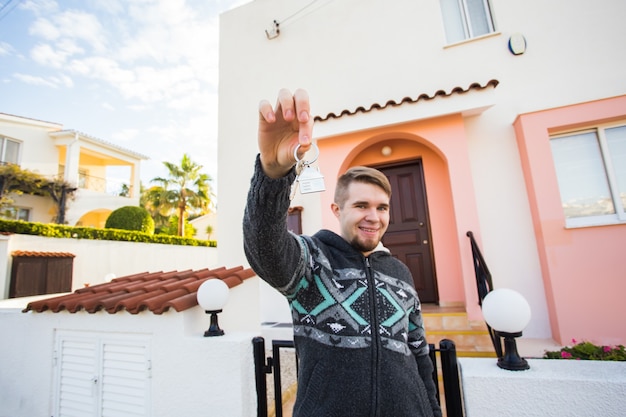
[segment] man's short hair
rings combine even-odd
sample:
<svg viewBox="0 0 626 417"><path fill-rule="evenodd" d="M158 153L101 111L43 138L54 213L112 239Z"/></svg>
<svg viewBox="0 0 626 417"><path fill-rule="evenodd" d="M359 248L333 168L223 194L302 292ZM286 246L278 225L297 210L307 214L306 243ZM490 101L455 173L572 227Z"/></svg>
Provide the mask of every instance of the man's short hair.
<svg viewBox="0 0 626 417"><path fill-rule="evenodd" d="M361 166L356 166L350 168L342 175L338 179L335 191L334 202L340 207L342 207L348 197L348 191L349 185L353 182L359 182L371 184L380 187L391 199L391 186L387 177L380 171L373 168Z"/></svg>

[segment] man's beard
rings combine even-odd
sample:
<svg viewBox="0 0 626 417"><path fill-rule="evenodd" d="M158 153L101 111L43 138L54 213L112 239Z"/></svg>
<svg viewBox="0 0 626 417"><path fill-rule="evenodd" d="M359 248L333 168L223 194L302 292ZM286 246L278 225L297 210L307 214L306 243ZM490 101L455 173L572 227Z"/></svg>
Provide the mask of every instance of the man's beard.
<svg viewBox="0 0 626 417"><path fill-rule="evenodd" d="M371 241L364 242L359 240L358 238L354 238L350 243L353 247L361 252L370 252L374 250L378 245L378 241L375 242Z"/></svg>

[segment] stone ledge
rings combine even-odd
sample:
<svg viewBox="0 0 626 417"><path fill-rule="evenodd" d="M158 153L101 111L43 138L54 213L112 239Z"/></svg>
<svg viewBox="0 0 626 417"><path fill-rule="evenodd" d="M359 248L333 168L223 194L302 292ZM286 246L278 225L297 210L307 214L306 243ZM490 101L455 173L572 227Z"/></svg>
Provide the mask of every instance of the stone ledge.
<svg viewBox="0 0 626 417"><path fill-rule="evenodd" d="M621 417L626 407L626 362L529 359L530 369L526 371L509 371L498 368L495 359L475 358L459 358L466 417L535 417L590 416Z"/></svg>

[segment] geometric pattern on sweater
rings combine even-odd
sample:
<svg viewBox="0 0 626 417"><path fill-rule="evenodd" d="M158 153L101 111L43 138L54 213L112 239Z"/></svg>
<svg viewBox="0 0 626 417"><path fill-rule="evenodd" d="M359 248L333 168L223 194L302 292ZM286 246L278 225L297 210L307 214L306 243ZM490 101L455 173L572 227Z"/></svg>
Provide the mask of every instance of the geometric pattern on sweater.
<svg viewBox="0 0 626 417"><path fill-rule="evenodd" d="M414 323L411 319L420 307L416 292L412 286L401 280L374 271L370 281L362 269L350 268L332 271L322 254L317 252L315 257L316 261L312 266L312 278L301 277L295 289L288 298L291 308L294 327L294 335L309 338L326 345L347 348L364 348L372 345L372 331L377 331L384 348L407 355L411 355L411 349L418 349L423 341L414 338L420 324Z"/></svg>

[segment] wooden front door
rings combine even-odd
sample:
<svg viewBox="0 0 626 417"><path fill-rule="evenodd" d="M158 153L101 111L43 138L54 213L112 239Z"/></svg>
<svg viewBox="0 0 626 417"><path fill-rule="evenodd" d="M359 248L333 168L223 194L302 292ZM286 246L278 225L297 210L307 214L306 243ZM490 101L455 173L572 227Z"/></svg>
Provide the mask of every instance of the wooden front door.
<svg viewBox="0 0 626 417"><path fill-rule="evenodd" d="M418 160L406 164L377 167L389 178L392 188L392 195L390 211L390 221L388 229L383 238L383 244L390 250L393 255L408 266L413 276L415 287L422 303L438 303L438 296L433 259L430 228L423 174L422 161Z"/></svg>

